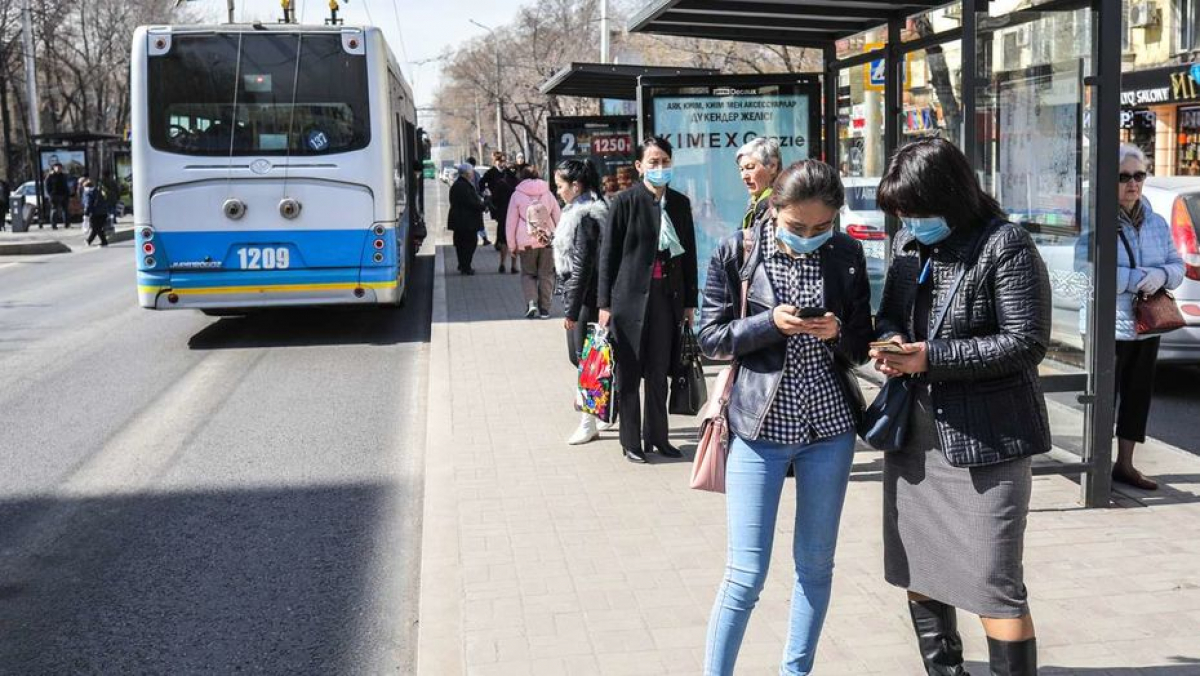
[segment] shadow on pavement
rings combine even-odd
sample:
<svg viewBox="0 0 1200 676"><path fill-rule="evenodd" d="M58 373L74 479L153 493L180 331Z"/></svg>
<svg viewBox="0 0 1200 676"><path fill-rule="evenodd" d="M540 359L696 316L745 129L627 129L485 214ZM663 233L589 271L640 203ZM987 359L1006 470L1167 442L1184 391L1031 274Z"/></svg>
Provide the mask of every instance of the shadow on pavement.
<svg viewBox="0 0 1200 676"><path fill-rule="evenodd" d="M283 308L267 310L246 315L219 319L191 337L187 346L194 350L342 345L388 345L429 342L431 333L433 256L418 256L405 308Z"/></svg>
<svg viewBox="0 0 1200 676"><path fill-rule="evenodd" d="M136 496L71 500L36 499L0 502L0 627L0 663L5 673L35 674L200 673L351 673L363 668L362 655L392 636L368 636L363 626L372 592L366 568L375 546L389 488L381 483L344 486ZM30 523L20 535L14 527Z"/></svg>
<svg viewBox="0 0 1200 676"><path fill-rule="evenodd" d="M1200 673L1200 658L1178 656L1173 658L1179 663L1175 665L1136 667L1064 667L1039 665L1038 672L1039 676L1194 676ZM989 665L978 662L968 662L963 666L971 673L988 673Z"/></svg>

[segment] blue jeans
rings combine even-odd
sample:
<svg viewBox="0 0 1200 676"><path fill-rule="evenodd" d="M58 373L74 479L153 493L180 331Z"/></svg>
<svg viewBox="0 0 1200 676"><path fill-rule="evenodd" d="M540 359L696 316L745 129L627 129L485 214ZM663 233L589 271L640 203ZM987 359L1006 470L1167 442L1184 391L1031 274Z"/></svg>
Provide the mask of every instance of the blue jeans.
<svg viewBox="0 0 1200 676"><path fill-rule="evenodd" d="M795 465L797 500L793 547L795 582L791 605L789 637L779 673L802 676L811 673L818 640L830 600L836 540L852 462L855 434L851 432L805 445L785 445L762 440L746 441L735 437L731 445L726 474L728 545L726 573L713 608L708 630L704 672L706 676L726 676L732 673L749 618L766 581L780 497L789 463Z"/></svg>

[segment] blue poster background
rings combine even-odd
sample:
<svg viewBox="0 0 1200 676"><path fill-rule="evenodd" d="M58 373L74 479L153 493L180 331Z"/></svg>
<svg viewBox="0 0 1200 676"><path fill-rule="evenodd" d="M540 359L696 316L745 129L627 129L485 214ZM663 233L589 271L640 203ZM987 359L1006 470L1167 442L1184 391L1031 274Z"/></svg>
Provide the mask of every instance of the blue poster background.
<svg viewBox="0 0 1200 676"><path fill-rule="evenodd" d="M711 254L721 239L739 228L748 206L749 194L741 180L736 158L738 149L745 143L759 136L773 137L780 141L783 166L821 154L819 139L809 139L810 107L813 103L808 94L785 95L681 96L658 96L653 99L653 134L667 138L673 146L674 176L670 187L690 197L695 221L700 284L703 290Z"/></svg>

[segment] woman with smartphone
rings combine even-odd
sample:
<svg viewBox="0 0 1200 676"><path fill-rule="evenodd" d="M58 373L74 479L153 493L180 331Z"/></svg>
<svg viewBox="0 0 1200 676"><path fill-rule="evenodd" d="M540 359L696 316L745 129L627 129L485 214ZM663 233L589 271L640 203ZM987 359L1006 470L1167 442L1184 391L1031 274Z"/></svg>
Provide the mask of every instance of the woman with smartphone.
<svg viewBox="0 0 1200 676"><path fill-rule="evenodd" d="M812 672L817 643L830 600L834 552L855 442L855 430L862 413L862 397L848 369L866 362L872 329L869 284L862 245L833 227L844 200L844 188L834 167L810 159L788 167L775 181L767 218L723 240L712 257L705 290L699 340L706 355L718 359L738 359L740 367L729 404L727 421L732 437L726 472L728 539L726 572L710 617L704 673L711 676L732 674L751 612L766 580L781 493L788 468L795 464L796 506L793 552L795 578L788 638L780 674L805 675ZM746 315L742 317L742 272L749 274Z"/></svg>
<svg viewBox="0 0 1200 676"><path fill-rule="evenodd" d="M890 377L912 377L915 390L903 449L884 456L884 548L886 581L907 590L911 618L928 674L966 675L956 620L956 607L980 616L987 637L992 676L1036 675L1036 641L1023 574L1022 551L1031 490L1031 456L1050 450L1050 430L1037 370L1049 343L1051 314L1049 276L1033 240L1023 228L1008 222L999 204L982 190L965 156L951 142L936 138L919 140L897 151L877 191L879 208L902 219L905 227L896 237L876 326L880 339L894 343L896 347L871 350L877 369Z"/></svg>

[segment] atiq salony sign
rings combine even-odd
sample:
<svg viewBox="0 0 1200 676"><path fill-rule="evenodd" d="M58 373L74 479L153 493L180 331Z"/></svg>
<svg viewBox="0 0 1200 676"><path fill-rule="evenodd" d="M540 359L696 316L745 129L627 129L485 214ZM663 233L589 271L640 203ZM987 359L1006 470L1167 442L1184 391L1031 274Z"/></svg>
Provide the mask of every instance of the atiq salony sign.
<svg viewBox="0 0 1200 676"><path fill-rule="evenodd" d="M1122 87L1121 102L1126 107L1200 101L1200 63L1188 65L1125 73L1122 77Z"/></svg>

